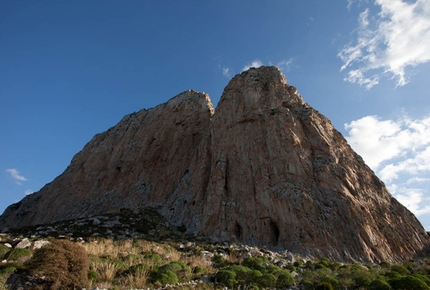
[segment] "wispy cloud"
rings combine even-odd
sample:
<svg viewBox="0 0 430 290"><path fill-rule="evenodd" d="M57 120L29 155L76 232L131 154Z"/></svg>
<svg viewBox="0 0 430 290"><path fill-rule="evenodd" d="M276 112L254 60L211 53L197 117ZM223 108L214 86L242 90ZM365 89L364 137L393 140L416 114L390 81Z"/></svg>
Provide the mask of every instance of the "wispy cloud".
<svg viewBox="0 0 430 290"><path fill-rule="evenodd" d="M430 213L430 206L426 205L430 199L429 197L430 193L427 188L430 184L430 178L428 178L430 171L430 116L414 120L405 115L395 120L382 120L376 116L367 116L344 125L348 135L346 138L353 149L362 156L365 161L387 185L393 195L413 212L417 215Z"/></svg>
<svg viewBox="0 0 430 290"><path fill-rule="evenodd" d="M18 185L21 185L21 182L25 181L29 180L28 179L21 175L19 171L17 169L13 168L6 170L15 181Z"/></svg>
<svg viewBox="0 0 430 290"><path fill-rule="evenodd" d="M34 193L34 191L30 189L29 189L25 191L25 195L29 195L33 193Z"/></svg>
<svg viewBox="0 0 430 290"><path fill-rule="evenodd" d="M284 71L288 71L290 70L292 65L294 61L294 58L289 58L291 59L281 61L276 64L276 66L280 68L280 69Z"/></svg>
<svg viewBox="0 0 430 290"><path fill-rule="evenodd" d="M284 71L289 71L294 61L294 58L290 58L287 60L282 60L278 62L275 65L274 63L270 61L268 64L277 66L279 68ZM263 66L264 64L263 62L257 59L256 59L249 63L242 68L242 72L243 71L247 70L253 67L256 68Z"/></svg>
<svg viewBox="0 0 430 290"><path fill-rule="evenodd" d="M256 59L254 60L250 63L246 65L242 68L242 71L245 71L251 68L257 68L263 66L263 64L260 60Z"/></svg>
<svg viewBox="0 0 430 290"><path fill-rule="evenodd" d="M232 74L230 68L226 67L222 67L222 73L225 77L230 78Z"/></svg>
<svg viewBox="0 0 430 290"><path fill-rule="evenodd" d="M366 9L360 14L356 41L345 46L338 54L343 63L341 71L349 69L346 81L363 85L368 89L379 83L380 79L384 76L388 76L396 80L396 86L402 86L406 84L409 78L406 72L406 68L415 66L430 61L430 0L417 0L413 3L396 0L374 0L375 4L379 6L380 12L375 15L371 15L370 10ZM354 1L348 0L348 10Z"/></svg>
<svg viewBox="0 0 430 290"><path fill-rule="evenodd" d="M424 203L430 199L424 197L423 190L415 188L408 188L400 186L395 185L391 185L389 188L390 192L394 195L397 200L405 206L416 215L419 216L425 214L430 214L430 205Z"/></svg>

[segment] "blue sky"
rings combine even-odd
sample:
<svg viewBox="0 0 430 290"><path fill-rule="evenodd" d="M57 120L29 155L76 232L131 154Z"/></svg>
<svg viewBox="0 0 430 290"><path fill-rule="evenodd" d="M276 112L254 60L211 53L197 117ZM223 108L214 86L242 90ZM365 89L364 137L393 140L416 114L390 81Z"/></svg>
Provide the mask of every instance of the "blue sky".
<svg viewBox="0 0 430 290"><path fill-rule="evenodd" d="M236 74L251 66L276 65L282 69L289 84L296 86L306 102L326 116L387 185L394 196L415 213L425 227L430 231L430 91L430 2L425 0L408 1L394 0L316 0L260 1L99 1L0 1L0 212L29 193L37 191L64 171L74 155L95 135L115 125L124 115L160 104L188 89L207 92L216 106L226 84Z"/></svg>

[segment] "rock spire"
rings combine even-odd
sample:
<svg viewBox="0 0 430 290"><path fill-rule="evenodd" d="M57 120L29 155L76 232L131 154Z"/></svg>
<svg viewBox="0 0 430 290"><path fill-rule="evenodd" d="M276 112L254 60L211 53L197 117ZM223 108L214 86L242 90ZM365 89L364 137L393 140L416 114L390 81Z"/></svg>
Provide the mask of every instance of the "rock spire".
<svg viewBox="0 0 430 290"><path fill-rule="evenodd" d="M77 154L63 173L39 191L10 206L0 218L0 227L21 227L114 212L124 208L134 209L149 207L154 208L174 225L183 226L191 233L198 233L217 240L283 249L308 255L346 261L398 261L412 258L428 247L429 237L417 219L388 192L384 184L351 148L329 120L305 102L295 87L288 85L284 76L277 67L261 67L250 69L234 77L226 87L215 111L207 94L187 91L156 107L125 116L117 125L105 132L97 135Z"/></svg>

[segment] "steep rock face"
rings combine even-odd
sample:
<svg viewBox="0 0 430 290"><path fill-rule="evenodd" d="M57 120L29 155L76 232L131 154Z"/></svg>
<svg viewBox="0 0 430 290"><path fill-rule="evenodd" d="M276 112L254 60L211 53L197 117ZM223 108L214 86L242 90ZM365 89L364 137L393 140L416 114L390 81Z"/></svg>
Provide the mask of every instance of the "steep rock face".
<svg viewBox="0 0 430 290"><path fill-rule="evenodd" d="M354 153L340 133L334 129L330 121L306 104L293 86L287 86L284 76L276 68L267 67L250 70L235 77L225 89L212 121L210 135L210 175L204 195L205 201L201 224L198 228L204 233L222 239L286 249L308 254L331 257L342 260L361 259L365 261L403 259L428 245L428 237L417 219L391 196L384 185L364 163L361 157Z"/></svg>
<svg viewBox="0 0 430 290"><path fill-rule="evenodd" d="M149 110L143 110L124 117L117 125L105 132L97 135L75 156L66 170L51 183L47 185L38 192L27 197L17 204L10 206L1 217L0 225L8 227L19 227L82 217L118 211L122 208L136 208L148 206L156 207L164 203L170 197L189 167L194 148L199 144L204 133L209 127L214 110L208 95L187 90L166 103Z"/></svg>
<svg viewBox="0 0 430 290"><path fill-rule="evenodd" d="M233 78L227 86L214 113L209 97L205 94L188 91L155 108L124 117L119 124L106 132L95 136L73 159L66 171L40 191L23 199L20 203L10 206L0 218L0 227L18 227L117 211L121 208L154 207L173 224L186 227L188 232L204 234L215 239L288 250L304 254L348 261L397 261L411 258L429 245L429 238L418 220L391 196L383 184L349 146L340 133L334 129L330 121L306 104L295 88L288 85L280 70L274 67L262 67L244 72Z"/></svg>

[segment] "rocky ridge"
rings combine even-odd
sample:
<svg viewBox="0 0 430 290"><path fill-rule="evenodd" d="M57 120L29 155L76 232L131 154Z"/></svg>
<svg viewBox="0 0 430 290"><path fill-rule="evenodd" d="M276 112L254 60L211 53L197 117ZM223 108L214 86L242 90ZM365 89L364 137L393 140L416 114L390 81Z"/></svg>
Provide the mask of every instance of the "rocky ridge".
<svg viewBox="0 0 430 290"><path fill-rule="evenodd" d="M0 228L18 228L118 212L123 208L134 210L153 208L173 225L185 229L188 234L198 234L218 240L287 250L309 256L324 257L346 261L397 261L409 259L425 250L429 244L429 237L417 219L390 195L385 186L326 118L307 104L294 86L288 85L283 74L275 66L251 69L234 77L225 89L215 111L207 94L187 90L164 104L126 116L117 125L105 132L97 135L76 155L64 173L36 193L9 207L0 218Z"/></svg>

